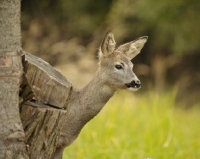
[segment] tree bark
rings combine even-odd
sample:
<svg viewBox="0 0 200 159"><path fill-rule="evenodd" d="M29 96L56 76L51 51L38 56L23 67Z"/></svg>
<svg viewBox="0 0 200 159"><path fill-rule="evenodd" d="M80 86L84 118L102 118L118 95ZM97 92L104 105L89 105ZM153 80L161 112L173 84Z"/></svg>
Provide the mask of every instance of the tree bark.
<svg viewBox="0 0 200 159"><path fill-rule="evenodd" d="M20 6L21 0L1 0L0 3L0 131L0 159L28 159L26 148L24 141L25 141L25 136L21 122L19 112L19 91L20 79L22 72L21 58L20 54L21 46L21 39L20 16Z"/></svg>

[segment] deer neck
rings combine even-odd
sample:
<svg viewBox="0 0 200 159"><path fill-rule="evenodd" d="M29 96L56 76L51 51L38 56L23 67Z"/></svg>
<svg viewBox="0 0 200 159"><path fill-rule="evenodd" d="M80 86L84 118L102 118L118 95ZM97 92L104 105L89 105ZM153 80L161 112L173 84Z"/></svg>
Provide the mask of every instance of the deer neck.
<svg viewBox="0 0 200 159"><path fill-rule="evenodd" d="M85 124L89 121L100 112L100 111L106 103L113 95L115 91L105 84L103 81L100 69L98 69L94 77L89 83L88 85L81 89L73 89L73 90L69 99L68 102L67 112L66 121L63 127L63 133L65 137L66 145L68 145L72 143L78 135L81 130Z"/></svg>
<svg viewBox="0 0 200 159"><path fill-rule="evenodd" d="M100 67L95 74L94 77L84 88L80 89L74 89L69 100L72 102L69 104L69 108L72 107L73 107L74 104L72 103L78 104L80 105L75 107L78 107L83 110L82 111L91 115L91 116L94 115L95 116L102 108L113 95L115 91L115 90L109 87L104 81L102 77ZM71 106L70 105L71 103Z"/></svg>

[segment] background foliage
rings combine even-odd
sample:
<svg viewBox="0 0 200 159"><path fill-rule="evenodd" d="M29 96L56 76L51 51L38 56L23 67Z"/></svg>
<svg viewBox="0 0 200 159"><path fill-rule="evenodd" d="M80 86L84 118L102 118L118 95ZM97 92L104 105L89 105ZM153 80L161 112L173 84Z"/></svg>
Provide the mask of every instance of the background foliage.
<svg viewBox="0 0 200 159"><path fill-rule="evenodd" d="M135 71L143 83L144 90L153 88L158 91L161 91L175 85L179 85L179 90L177 95L177 99L185 99L191 103L198 99L198 92L200 88L200 65L199 58L200 44L199 46L200 36L199 28L200 26L199 16L200 10L200 1L196 0L189 1L185 0L163 0L158 2L151 0L105 0L99 1L85 0L81 1L63 0L58 0L28 1L22 0L22 15L23 47L25 50L38 55L48 61L53 65L58 67L62 72L63 64L69 63L73 65L90 53L92 61L96 58L97 51L104 34L109 30L113 31L118 44L125 42L130 41L143 35L149 35L149 40L142 52L134 61L136 65ZM94 70L90 71L86 69L85 72L93 73L96 67L94 66ZM77 82L72 76L72 80L76 83L81 83ZM68 73L69 79L71 73ZM84 72L82 68L81 73ZM81 86L85 84L87 80Z"/></svg>

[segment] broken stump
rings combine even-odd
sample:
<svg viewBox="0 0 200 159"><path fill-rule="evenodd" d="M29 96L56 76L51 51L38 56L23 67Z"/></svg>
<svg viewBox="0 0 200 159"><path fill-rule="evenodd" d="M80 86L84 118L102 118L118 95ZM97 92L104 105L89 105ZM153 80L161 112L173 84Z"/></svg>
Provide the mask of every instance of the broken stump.
<svg viewBox="0 0 200 159"><path fill-rule="evenodd" d="M20 113L22 124L24 128L25 134L25 142L27 146L26 146L28 153L31 158L29 159L50 159L53 155L57 146L59 138L61 133L60 131L63 123L65 122L66 110L52 108L46 105L33 103L34 102L25 102L20 108Z"/></svg>
<svg viewBox="0 0 200 159"><path fill-rule="evenodd" d="M61 108L66 108L66 102L70 94L72 87L71 83L67 81L66 77L62 75L59 71L51 66L51 65L40 58L25 52L23 52L22 61L23 66L24 70L24 75L21 87L20 97L22 98L24 102L30 99L34 98L38 103L42 103L50 105L54 107Z"/></svg>

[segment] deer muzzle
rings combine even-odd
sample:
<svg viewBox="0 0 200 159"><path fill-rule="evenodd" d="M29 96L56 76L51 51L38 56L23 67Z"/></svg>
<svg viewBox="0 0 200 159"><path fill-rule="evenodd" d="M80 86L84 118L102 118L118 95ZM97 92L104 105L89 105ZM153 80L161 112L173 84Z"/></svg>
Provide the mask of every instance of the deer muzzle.
<svg viewBox="0 0 200 159"><path fill-rule="evenodd" d="M137 89L141 87L141 83L140 80L134 80L129 83L125 84L127 87L128 88L133 88Z"/></svg>

